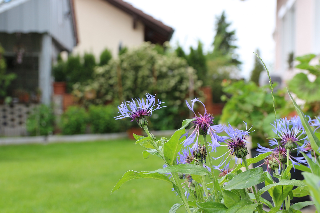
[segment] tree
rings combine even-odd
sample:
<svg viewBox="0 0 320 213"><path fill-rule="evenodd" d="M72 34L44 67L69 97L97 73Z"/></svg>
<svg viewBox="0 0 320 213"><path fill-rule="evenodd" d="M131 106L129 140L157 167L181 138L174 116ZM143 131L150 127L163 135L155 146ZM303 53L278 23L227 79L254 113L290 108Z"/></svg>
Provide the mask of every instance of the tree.
<svg viewBox="0 0 320 213"><path fill-rule="evenodd" d="M199 40L197 49L192 49L194 48L190 47L190 53L188 56L188 62L189 66L193 67L197 72L196 72L199 79L199 80L203 80L202 81L205 86L207 83L207 69L206 58L203 52L203 46L201 42Z"/></svg>
<svg viewBox="0 0 320 213"><path fill-rule="evenodd" d="M264 69L264 68L260 61L258 57L257 58L255 54L254 56L254 67L251 73L250 81L252 81L256 83L256 85L259 85L259 78L261 73ZM260 52L258 48L256 51L256 52L259 56L260 54Z"/></svg>
<svg viewBox="0 0 320 213"><path fill-rule="evenodd" d="M237 40L235 35L236 31L234 30L230 31L228 28L230 27L231 23L228 23L226 19L225 11L223 11L221 15L215 18L217 19L215 24L216 34L214 38L213 44L212 44L214 48L212 54L215 57L219 57L224 56L229 58L229 63L237 66L241 64L242 63L238 60L238 56L235 52L235 50L239 47L233 43Z"/></svg>
<svg viewBox="0 0 320 213"><path fill-rule="evenodd" d="M234 52L238 47L233 43L236 41L235 30L230 31L229 28L231 24L227 22L225 12L222 12L221 16L216 17L216 21L215 25L216 33L213 43L212 43L214 50L206 55L207 59L208 71L209 76L208 80L212 90L212 98L214 103L218 103L222 102L221 97L224 93L222 90L222 86L221 84L222 80L227 79L238 78L239 66L241 63L238 59L238 55Z"/></svg>
<svg viewBox="0 0 320 213"><path fill-rule="evenodd" d="M175 50L175 52L177 56L186 60L188 60L187 57L187 56L184 51L182 47L179 45L178 46Z"/></svg>

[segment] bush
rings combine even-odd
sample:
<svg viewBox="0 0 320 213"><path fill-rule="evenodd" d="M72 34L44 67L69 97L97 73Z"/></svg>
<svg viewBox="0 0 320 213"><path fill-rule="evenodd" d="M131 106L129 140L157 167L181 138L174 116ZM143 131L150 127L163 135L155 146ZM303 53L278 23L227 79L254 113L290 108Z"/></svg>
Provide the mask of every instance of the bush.
<svg viewBox="0 0 320 213"><path fill-rule="evenodd" d="M199 89L202 83L198 79L195 70L187 64L186 60L178 57L174 53L170 53L163 55L158 53L155 49L156 46L149 43L145 43L139 47L134 49L130 49L125 53L121 55L116 60L112 59L107 65L96 67L93 79L83 83L74 84L73 90L73 95L78 99L78 103L87 106L92 104L97 105L102 105L107 102L115 100L117 101L128 100L134 97L143 97L146 93L157 94L157 98L167 100L165 104L167 107L166 114L161 116L178 118L181 113L188 113L188 109L185 105L185 100L189 95L190 81L194 82L192 89L196 92L195 96L201 98L202 93ZM182 120L181 119L173 124L172 122L161 122L156 117L153 121L155 129L179 128ZM94 94L93 96L85 95L89 93Z"/></svg>
<svg viewBox="0 0 320 213"><path fill-rule="evenodd" d="M70 106L62 116L61 124L62 132L63 134L67 135L80 134L84 134L86 129L86 125L88 121L88 115L85 109L80 107L74 106Z"/></svg>
<svg viewBox="0 0 320 213"><path fill-rule="evenodd" d="M89 114L91 126L91 129L93 133L108 133L119 132L123 130L120 122L114 119L114 118L117 114L118 110L116 106L110 104L106 106L99 106L91 105L89 108Z"/></svg>
<svg viewBox="0 0 320 213"><path fill-rule="evenodd" d="M64 61L60 61L55 65L53 66L52 71L54 78L55 82L66 82L67 80L66 63Z"/></svg>
<svg viewBox="0 0 320 213"><path fill-rule="evenodd" d="M112 59L112 55L109 49L106 49L101 53L100 58L100 64L99 64L100 66L107 65L110 60Z"/></svg>
<svg viewBox="0 0 320 213"><path fill-rule="evenodd" d="M93 78L94 69L96 65L95 56L93 54L89 53L85 53L83 57L83 65L82 72L78 72L79 78L78 82L84 82L88 80Z"/></svg>
<svg viewBox="0 0 320 213"><path fill-rule="evenodd" d="M28 132L31 136L40 135L48 135L53 131L54 125L54 116L51 108L43 104L41 104L41 105L35 108L32 114L29 115L27 120L26 123L26 127Z"/></svg>

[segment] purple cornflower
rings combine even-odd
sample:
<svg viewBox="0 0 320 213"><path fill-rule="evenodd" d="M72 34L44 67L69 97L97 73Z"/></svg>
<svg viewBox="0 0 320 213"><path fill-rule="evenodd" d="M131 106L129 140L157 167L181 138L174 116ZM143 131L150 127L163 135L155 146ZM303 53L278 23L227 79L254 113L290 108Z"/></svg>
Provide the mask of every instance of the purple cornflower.
<svg viewBox="0 0 320 213"><path fill-rule="evenodd" d="M186 102L187 106L194 114L194 118L193 122L194 126L189 130L194 129L190 135L184 142L184 146L186 146L190 145L194 143L193 148L199 147L198 146L198 139L199 135L201 135L205 136L209 134L211 138L211 143L209 144L212 148L212 151L216 149L216 147L220 146L219 141L223 141L223 138L219 137L215 132L222 132L223 130L220 125L216 125L212 126L214 117L208 113L206 109L204 104L197 98L191 100L191 107L187 101ZM202 116L199 112L198 116L194 111L194 106L195 102L200 102L203 106L205 110L204 114Z"/></svg>
<svg viewBox="0 0 320 213"><path fill-rule="evenodd" d="M280 170L287 161L287 149L281 146L276 146L276 147L272 149L264 147L262 147L259 143L258 146L257 151L262 154L263 153L272 152L270 155L265 158L265 162L264 162L267 166L267 171L279 169ZM306 159L305 161L304 157L294 157L289 154L289 159L292 163L294 167L294 165L302 164L306 164ZM271 141L270 145L272 145L274 143Z"/></svg>
<svg viewBox="0 0 320 213"><path fill-rule="evenodd" d="M286 118L277 119L274 123L273 126L273 131L277 134L281 141L280 142L281 146L282 146L286 149L290 149L290 150L294 149L294 145L295 143L298 147L299 146L297 142L306 138L304 129L300 119L297 115L289 120ZM273 139L275 143L278 140L274 139Z"/></svg>
<svg viewBox="0 0 320 213"><path fill-rule="evenodd" d="M236 129L234 128L229 124L230 125L225 128L225 132L229 135L229 138L225 140L225 144L226 142L230 151L230 154L236 156L237 158L241 158L245 157L248 153L248 151L246 146L247 140L248 135L249 137L249 131L245 131Z"/></svg>
<svg viewBox="0 0 320 213"><path fill-rule="evenodd" d="M311 126L315 127L315 131L316 130L320 128L320 117L317 117L314 119L309 118L309 122L310 126Z"/></svg>
<svg viewBox="0 0 320 213"><path fill-rule="evenodd" d="M158 103L156 105L155 100L155 96L151 95L147 93L146 96L146 100L137 98L136 100L132 99L132 101L130 101L122 102L118 107L120 115L116 116L115 118L116 120L121 119L128 117L131 118L131 121L134 121L136 118L138 123L142 128L142 126L147 125L147 121L145 117L147 116L151 116L152 112L166 106L161 106L162 102L158 99Z"/></svg>
<svg viewBox="0 0 320 213"><path fill-rule="evenodd" d="M177 158L176 160L177 164L184 164L188 163L190 164L194 159L193 153L193 149L189 147L189 148L181 150L178 154Z"/></svg>

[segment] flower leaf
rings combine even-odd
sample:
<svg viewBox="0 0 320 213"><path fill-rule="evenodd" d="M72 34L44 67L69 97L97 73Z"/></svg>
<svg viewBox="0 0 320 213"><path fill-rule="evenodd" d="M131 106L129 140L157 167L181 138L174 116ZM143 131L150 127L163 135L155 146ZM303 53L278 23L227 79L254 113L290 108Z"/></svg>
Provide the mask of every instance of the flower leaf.
<svg viewBox="0 0 320 213"><path fill-rule="evenodd" d="M134 171L127 171L114 187L112 191L110 192L113 192L120 188L121 185L130 180L144 178L149 178L161 180L168 181L166 182L172 183L169 178L165 175L157 173L140 172Z"/></svg>
<svg viewBox="0 0 320 213"><path fill-rule="evenodd" d="M151 173L161 173L161 174L177 172L187 174L202 175L206 175L210 174L208 170L205 168L204 167L192 164L179 164L177 165L169 166L162 169L160 169L150 172Z"/></svg>
<svg viewBox="0 0 320 213"><path fill-rule="evenodd" d="M169 213L176 213L176 212L180 207L181 206L183 205L179 203L177 203L175 204L170 208Z"/></svg>
<svg viewBox="0 0 320 213"><path fill-rule="evenodd" d="M170 166L175 164L175 160L177 156L177 153L181 150L182 144L180 143L180 139L183 134L185 133L185 129L180 129L175 132L169 140L169 141L164 144L164 156L167 162Z"/></svg>
<svg viewBox="0 0 320 213"><path fill-rule="evenodd" d="M223 204L222 203L209 201L210 202L198 203L197 202L197 206L201 211L206 212L210 212L223 213L227 211L227 207Z"/></svg>
<svg viewBox="0 0 320 213"><path fill-rule="evenodd" d="M316 175L311 173L304 172L302 173L305 179L305 181L309 189L311 197L312 197L316 208L319 213L320 211L320 191L319 189L320 177Z"/></svg>
<svg viewBox="0 0 320 213"><path fill-rule="evenodd" d="M248 166L249 165L250 165L254 163L257 163L265 158L271 154L273 152L266 152L268 153L264 153L257 156L253 158L247 159ZM238 164L236 168L233 171L233 173L242 168L243 167L245 167L244 163L240 164Z"/></svg>
<svg viewBox="0 0 320 213"><path fill-rule="evenodd" d="M294 186L305 186L305 185L302 181L298 180L294 180L295 179L291 180L282 180L277 183L270 184L266 186L259 190L260 195L264 192L272 188L272 187L279 186L291 185Z"/></svg>
<svg viewBox="0 0 320 213"><path fill-rule="evenodd" d="M228 182L224 188L227 190L236 189L244 189L253 186L262 182L265 180L265 175L262 168L260 167L252 169L251 169L237 175Z"/></svg>
<svg viewBox="0 0 320 213"><path fill-rule="evenodd" d="M192 119L187 119L183 120L181 128L178 130L184 129L193 121L196 119L194 118Z"/></svg>

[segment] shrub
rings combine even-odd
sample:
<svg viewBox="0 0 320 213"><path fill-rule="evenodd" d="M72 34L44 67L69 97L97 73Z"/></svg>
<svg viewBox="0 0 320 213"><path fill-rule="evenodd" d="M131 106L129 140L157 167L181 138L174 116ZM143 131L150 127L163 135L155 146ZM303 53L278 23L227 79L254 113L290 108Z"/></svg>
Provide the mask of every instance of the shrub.
<svg viewBox="0 0 320 213"><path fill-rule="evenodd" d="M84 82L88 80L88 79L92 79L94 71L94 69L96 65L95 56L93 54L89 53L85 53L83 57L83 65L82 72L78 72L79 78L78 82Z"/></svg>
<svg viewBox="0 0 320 213"><path fill-rule="evenodd" d="M55 65L53 66L52 71L54 78L55 82L65 82L67 81L67 77L66 62L62 61L60 61Z"/></svg>
<svg viewBox="0 0 320 213"><path fill-rule="evenodd" d="M188 109L184 104L185 100L189 95L190 82L193 82L192 90L196 92L196 97L201 97L202 92L198 90L202 83L197 78L196 72L193 68L188 66L186 60L178 57L174 53L170 53L163 55L158 53L155 49L155 45L149 43L145 43L139 47L134 49L130 49L125 53L119 56L119 58L114 60L112 59L107 65L96 67L94 74L94 78L84 83L79 83L73 86L73 93L82 105L89 106L90 104L99 105L103 104L108 101L116 100L120 101L134 97L143 97L147 92L151 94L157 94L157 97L167 100L165 104L168 108L166 116L171 116L177 118L184 113L188 114ZM168 129L174 128L178 128L182 120L177 120L173 126L170 121L170 125L156 124L159 119L155 119L153 122L155 129L164 128ZM90 98L93 96L85 96L89 91L95 94L95 98Z"/></svg>
<svg viewBox="0 0 320 213"><path fill-rule="evenodd" d="M53 131L54 125L54 116L51 108L46 105L42 104L37 107L34 110L28 117L27 121L26 122L26 127L28 132L31 136L40 135L48 135Z"/></svg>
<svg viewBox="0 0 320 213"><path fill-rule="evenodd" d="M84 134L86 129L86 125L88 121L88 115L85 109L80 107L74 106L72 106L67 109L67 110L62 116L61 124L62 132L63 134L67 135L80 134Z"/></svg>
<svg viewBox="0 0 320 213"><path fill-rule="evenodd" d="M91 126L91 129L93 133L108 133L119 132L122 130L121 127L121 123L114 119L114 118L117 114L118 110L116 106L110 104L106 106L99 106L91 105L89 108L89 114Z"/></svg>
<svg viewBox="0 0 320 213"><path fill-rule="evenodd" d="M100 64L99 64L100 66L107 65L110 60L112 59L112 55L109 49L106 48L101 54L100 57Z"/></svg>

